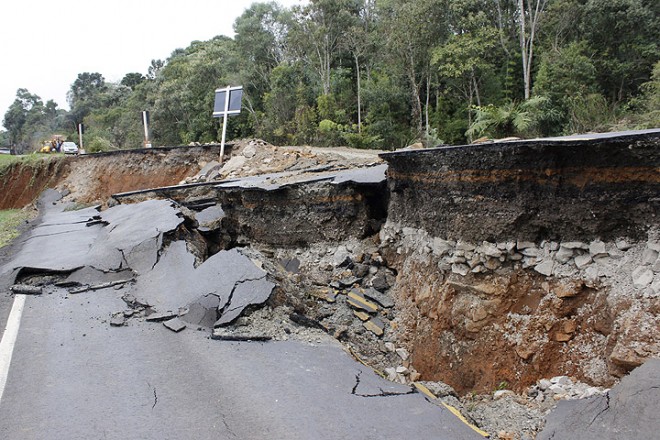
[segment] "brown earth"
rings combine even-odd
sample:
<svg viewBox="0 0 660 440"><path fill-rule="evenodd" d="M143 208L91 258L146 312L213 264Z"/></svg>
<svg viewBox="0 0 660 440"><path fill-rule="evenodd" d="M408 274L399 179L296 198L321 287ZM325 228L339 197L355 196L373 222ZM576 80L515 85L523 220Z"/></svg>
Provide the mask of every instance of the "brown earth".
<svg viewBox="0 0 660 440"><path fill-rule="evenodd" d="M487 275L466 280L443 276L434 265L407 263L397 280L399 318L405 330L401 336L401 342L408 346L413 356L413 364L424 379L446 382L460 393L473 392L489 392L506 383L509 389L521 392L541 378L565 375L592 383L594 379L584 374L584 363L596 357L607 358L607 337L612 329L611 309L604 300L604 296L578 282L553 280L549 282L541 275L522 270L512 271L504 275ZM591 349L586 353L573 349L577 344L569 342L577 336L591 340ZM615 378L611 375L598 382L598 386L611 386ZM511 314L520 316L516 326L512 326ZM563 292L566 296L560 299L556 292Z"/></svg>
<svg viewBox="0 0 660 440"><path fill-rule="evenodd" d="M69 174L70 170L71 158L60 158L62 159L48 160L46 159L42 162L23 164L19 162L15 163L8 167L0 177L0 209L20 209L33 202L45 189L56 186L60 182Z"/></svg>

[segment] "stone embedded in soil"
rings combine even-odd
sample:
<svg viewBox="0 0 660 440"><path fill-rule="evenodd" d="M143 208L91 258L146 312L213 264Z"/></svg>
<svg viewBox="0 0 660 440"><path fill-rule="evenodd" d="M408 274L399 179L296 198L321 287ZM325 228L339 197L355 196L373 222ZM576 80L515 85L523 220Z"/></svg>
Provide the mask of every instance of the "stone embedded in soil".
<svg viewBox="0 0 660 440"><path fill-rule="evenodd" d="M544 260L539 264L534 267L534 270L539 273L543 275L548 276L552 275L554 266L554 262L551 260Z"/></svg>
<svg viewBox="0 0 660 440"><path fill-rule="evenodd" d="M386 290L390 288L390 284L388 283L387 278L384 273L378 273L372 280L371 284L374 289L380 292L384 292Z"/></svg>
<svg viewBox="0 0 660 440"><path fill-rule="evenodd" d="M464 264L458 264L454 263L453 265L452 263L451 269L454 274L458 274L462 276L466 276L468 274L470 270L469 266L468 266Z"/></svg>
<svg viewBox="0 0 660 440"><path fill-rule="evenodd" d="M565 342L569 341L572 337L572 336L573 335L560 332L556 332L554 337L555 341L560 342Z"/></svg>
<svg viewBox="0 0 660 440"><path fill-rule="evenodd" d="M642 259L641 263L644 265L651 265L657 261L655 260L658 260L659 253L652 249L648 249L648 248L643 251L642 255Z"/></svg>
<svg viewBox="0 0 660 440"><path fill-rule="evenodd" d="M554 256L555 260L563 264L567 263L573 256L574 251L571 249L561 246Z"/></svg>
<svg viewBox="0 0 660 440"><path fill-rule="evenodd" d="M593 256L602 255L607 253L605 246L605 243L601 241L593 241L589 246L589 253Z"/></svg>
<svg viewBox="0 0 660 440"><path fill-rule="evenodd" d="M589 265L593 260L592 261L592 256L588 254L584 254L576 257L575 260L576 267L579 269L582 269Z"/></svg>
<svg viewBox="0 0 660 440"><path fill-rule="evenodd" d="M579 249L588 250L588 245L587 245L582 242L575 241L573 242L565 242L560 245L562 246L569 249Z"/></svg>
<svg viewBox="0 0 660 440"><path fill-rule="evenodd" d="M630 249L632 246L633 245L624 240L618 240L615 242L616 248L622 251L626 251Z"/></svg>
<svg viewBox="0 0 660 440"><path fill-rule="evenodd" d="M351 277L344 278L338 281L342 288L348 288L353 286L361 281L361 278L360 278L353 276Z"/></svg>
<svg viewBox="0 0 660 440"><path fill-rule="evenodd" d="M498 400L503 398L506 397L511 397L516 396L514 392L510 390L498 390L494 392L493 397L494 400Z"/></svg>
<svg viewBox="0 0 660 440"><path fill-rule="evenodd" d="M409 359L410 355L408 351L404 348L399 348L395 350L397 354L402 360L402 361L406 361Z"/></svg>
<svg viewBox="0 0 660 440"><path fill-rule="evenodd" d="M300 272L300 263L299 259L295 258L291 258L293 259L285 259L280 261L280 263L285 270L290 273L296 274Z"/></svg>
<svg viewBox="0 0 660 440"><path fill-rule="evenodd" d="M645 267L639 267L633 271L632 276L633 284L636 289L641 289L649 285L653 282L654 275L652 271Z"/></svg>

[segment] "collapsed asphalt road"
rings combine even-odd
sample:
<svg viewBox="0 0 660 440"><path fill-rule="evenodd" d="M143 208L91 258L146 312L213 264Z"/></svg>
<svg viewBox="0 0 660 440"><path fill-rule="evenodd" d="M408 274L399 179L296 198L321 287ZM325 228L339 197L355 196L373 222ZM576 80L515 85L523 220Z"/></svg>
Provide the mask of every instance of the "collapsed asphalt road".
<svg viewBox="0 0 660 440"><path fill-rule="evenodd" d="M201 247L195 245L197 238L185 224L190 221L171 201L151 201L133 205L122 205L100 212L94 208L65 212L53 197L42 204L47 208L40 224L25 239L20 252L0 270L0 289L42 294L18 297L26 301L3 393L0 386L0 434L3 439L90 438L242 438L402 438L465 439L481 437L444 408L432 404L410 387L387 382L343 352L339 344L326 337L315 340L261 343L216 341L210 338L212 327L230 324L246 309L266 302L275 286L263 269L236 249L205 255ZM3 311L13 296L2 295Z"/></svg>

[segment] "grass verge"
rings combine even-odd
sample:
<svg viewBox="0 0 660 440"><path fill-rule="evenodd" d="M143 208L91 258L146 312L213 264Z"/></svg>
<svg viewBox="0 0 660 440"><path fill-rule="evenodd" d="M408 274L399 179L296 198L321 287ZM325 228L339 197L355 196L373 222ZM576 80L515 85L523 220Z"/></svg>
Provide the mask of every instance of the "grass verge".
<svg viewBox="0 0 660 440"><path fill-rule="evenodd" d="M18 155L10 155L0 154L0 175L2 175L5 169L9 168L12 164L17 163L27 166L33 165L44 161L53 160L60 158L65 155L61 153L51 154L36 154Z"/></svg>
<svg viewBox="0 0 660 440"><path fill-rule="evenodd" d="M4 247L19 235L18 226L31 217L30 211L13 209L11 210L0 210L0 248Z"/></svg>

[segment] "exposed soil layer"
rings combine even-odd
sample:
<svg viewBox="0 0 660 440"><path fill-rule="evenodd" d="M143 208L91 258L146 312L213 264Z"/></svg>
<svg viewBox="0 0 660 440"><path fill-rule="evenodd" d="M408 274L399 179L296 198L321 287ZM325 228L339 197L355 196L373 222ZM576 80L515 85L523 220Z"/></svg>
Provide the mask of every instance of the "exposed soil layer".
<svg viewBox="0 0 660 440"><path fill-rule="evenodd" d="M660 134L657 130L634 135L609 135L590 140L572 139L529 141L382 154L388 164L389 207L388 220L381 233L381 251L389 265L399 273L392 293L397 303L398 339L410 350L413 365L424 379L445 381L460 391L488 392L503 383L519 391L543 377L566 375L600 386L608 386L649 358L660 355L660 264L657 232L660 213Z"/></svg>
<svg viewBox="0 0 660 440"><path fill-rule="evenodd" d="M385 218L386 198L374 196L384 193L385 185L364 185L348 184L334 185L327 182L281 188L276 190L246 189L223 190L218 192L218 198L226 215L223 221L223 230L244 244L254 241L279 246L294 246L323 241L342 241L352 237L362 238L377 233Z"/></svg>
<svg viewBox="0 0 660 440"><path fill-rule="evenodd" d="M575 240L612 239L624 236L635 239L644 238L648 225L655 223L660 212L660 157L657 153L660 142L660 133L656 131L642 135L613 137L592 140L528 141L389 153L383 155L389 165L389 185L391 196L390 220L412 227L424 229L434 236L454 239L499 241L513 239L537 241L546 240Z"/></svg>
<svg viewBox="0 0 660 440"><path fill-rule="evenodd" d="M19 209L33 202L46 188L50 188L59 184L70 173L70 165L73 158L46 158L41 162L32 162L28 164L17 162L8 167L2 176L0 176L0 209Z"/></svg>
<svg viewBox="0 0 660 440"><path fill-rule="evenodd" d="M77 202L84 204L99 201L107 201L112 194L130 191L174 185L178 184L185 177L196 173L204 163L214 160L220 160L220 147L215 144L205 146L161 148L134 150L129 150L113 153L80 156L76 158L75 167L76 173L62 182L62 186L74 193Z"/></svg>

